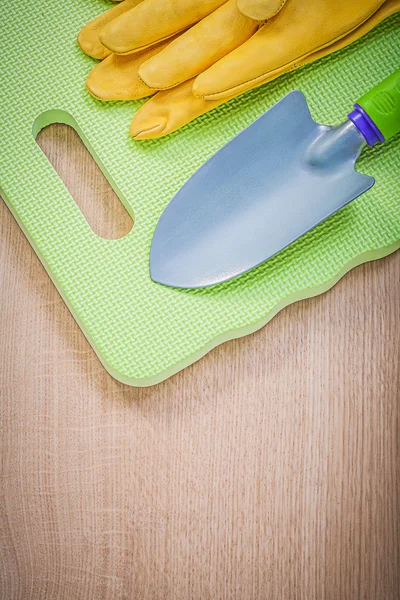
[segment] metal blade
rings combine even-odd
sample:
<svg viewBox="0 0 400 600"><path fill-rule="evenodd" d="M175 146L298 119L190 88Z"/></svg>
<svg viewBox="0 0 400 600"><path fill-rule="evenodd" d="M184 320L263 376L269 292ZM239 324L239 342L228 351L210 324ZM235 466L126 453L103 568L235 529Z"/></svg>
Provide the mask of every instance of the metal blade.
<svg viewBox="0 0 400 600"><path fill-rule="evenodd" d="M174 287L194 288L215 285L237 276L257 266L271 257L373 185L374 179L356 172L354 166L365 141L358 129L349 121L336 128L316 124L312 119L304 95L298 91L290 93L219 151L191 177L166 208L157 225L152 242L150 257L151 276L154 281Z"/></svg>

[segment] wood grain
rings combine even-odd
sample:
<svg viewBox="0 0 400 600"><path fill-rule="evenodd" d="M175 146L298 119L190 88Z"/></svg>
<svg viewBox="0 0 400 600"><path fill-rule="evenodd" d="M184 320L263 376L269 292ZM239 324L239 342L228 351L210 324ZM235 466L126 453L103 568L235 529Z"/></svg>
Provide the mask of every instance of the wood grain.
<svg viewBox="0 0 400 600"><path fill-rule="evenodd" d="M114 381L103 369L4 204L0 203L0 268L1 454L2 482L0 490L1 530L0 599L9 600L381 600L400 599L399 441L400 437L400 253L356 269L327 294L289 307L258 333L223 345L192 366L157 387L136 390ZM96 171L86 157L81 158L86 174L82 182L71 166L67 175L82 197L92 202L99 190ZM79 145L61 125L42 133L42 145L60 162L60 139L81 157Z"/></svg>

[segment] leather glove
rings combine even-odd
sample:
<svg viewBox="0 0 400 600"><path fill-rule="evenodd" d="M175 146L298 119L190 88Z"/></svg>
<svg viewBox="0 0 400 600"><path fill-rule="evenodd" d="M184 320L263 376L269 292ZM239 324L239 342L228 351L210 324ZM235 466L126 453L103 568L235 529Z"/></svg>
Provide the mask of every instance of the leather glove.
<svg viewBox="0 0 400 600"><path fill-rule="evenodd" d="M243 92L338 49L359 38L384 18L400 9L400 0L338 0L334 3L330 0L266 0L207 0L203 3L192 0L170 0L164 3L157 0L126 0L91 23L80 33L79 43L84 51L99 58L109 57L92 70L87 82L88 91L100 99L133 99L154 93L159 89L163 89L140 109L132 122L131 133L136 139L148 139L170 133L196 117ZM171 41L170 37L196 22L185 32ZM275 14L280 9L279 13L264 24L258 19ZM125 54L110 54L110 50Z"/></svg>

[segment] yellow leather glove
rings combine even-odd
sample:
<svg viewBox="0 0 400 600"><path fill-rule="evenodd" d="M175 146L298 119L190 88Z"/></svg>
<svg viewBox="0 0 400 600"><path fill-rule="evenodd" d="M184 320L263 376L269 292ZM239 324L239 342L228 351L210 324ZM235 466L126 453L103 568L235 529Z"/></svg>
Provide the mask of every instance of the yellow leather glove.
<svg viewBox="0 0 400 600"><path fill-rule="evenodd" d="M241 94L238 90L228 97L224 96L218 99L210 100L195 97L193 93L194 78L174 88L159 92L146 102L136 114L131 124L130 133L133 138L139 140L151 139L164 136L177 130L194 119L219 106L225 102ZM400 0L386 0L379 9L366 21L356 29L327 48L323 48L296 62L296 68L317 60L350 44L369 32L376 25L389 16L400 10ZM288 69L284 67L271 73L263 82L270 81L290 70L290 64ZM260 84L256 83L254 87Z"/></svg>
<svg viewBox="0 0 400 600"><path fill-rule="evenodd" d="M159 89L163 89L140 109L132 122L131 133L136 139L147 139L167 134L232 97L336 50L359 38L384 18L400 9L400 0L335 0L263 0L208 0L201 2L194 0L170 0L163 2L156 0L126 0L84 28L78 38L83 51L97 58L109 57L93 69L87 81L87 87L92 94L101 99L134 99L155 93ZM171 41L171 36L197 22L198 23ZM264 24L258 20L275 14L279 13Z"/></svg>

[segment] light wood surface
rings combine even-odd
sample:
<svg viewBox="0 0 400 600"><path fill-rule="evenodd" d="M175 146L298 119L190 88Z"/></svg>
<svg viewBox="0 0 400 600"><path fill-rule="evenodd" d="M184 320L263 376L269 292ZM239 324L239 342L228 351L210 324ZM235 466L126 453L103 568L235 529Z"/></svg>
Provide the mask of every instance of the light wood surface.
<svg viewBox="0 0 400 600"><path fill-rule="evenodd" d="M398 600L400 596L399 436L400 424L400 253L355 269L327 294L289 307L258 333L226 344L161 385L145 389L132 389L112 379L104 370L4 204L0 203L1 484L0 489L1 533L0 598L4 600ZM41 144L95 217L111 222L118 209L80 145L65 127L55 126L41 133ZM121 211L111 235L125 232L130 225ZM100 196L106 199L106 208L99 207Z"/></svg>

